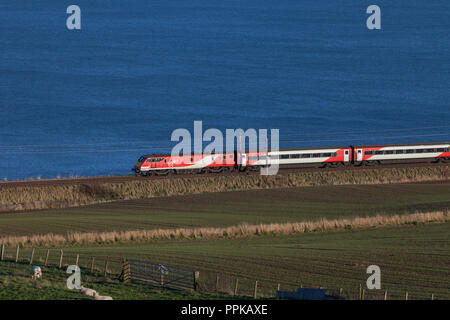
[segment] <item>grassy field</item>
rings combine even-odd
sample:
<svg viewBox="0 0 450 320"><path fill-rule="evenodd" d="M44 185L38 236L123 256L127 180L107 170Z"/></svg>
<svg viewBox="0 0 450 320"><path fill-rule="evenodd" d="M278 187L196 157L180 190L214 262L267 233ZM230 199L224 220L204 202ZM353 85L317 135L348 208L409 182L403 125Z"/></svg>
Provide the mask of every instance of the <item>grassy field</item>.
<svg viewBox="0 0 450 320"><path fill-rule="evenodd" d="M284 188L269 190L255 190L236 192L224 192L122 201L105 204L100 204L83 207L16 213L0 213L0 235L25 235L49 233L65 233L71 231L85 232L94 231L109 231L188 227L221 227L235 225L245 222L251 224L281 222L313 221L323 218L334 219L358 216L370 216L378 214L398 214L414 212L441 210L450 208L450 183L430 184L373 185L355 185Z"/></svg>
<svg viewBox="0 0 450 320"><path fill-rule="evenodd" d="M53 266L46 267L42 267L43 275L43 279L32 280L29 273L30 265L24 263L0 262L0 300L94 300L93 297L80 294L77 290L69 290L66 286L66 282L69 275L64 271L67 269L59 269ZM97 272L92 273L86 270L82 270L81 278L83 286L96 290L99 294L112 296L116 300L165 299L178 299L229 299L234 297L194 292L195 291L171 288L161 288L155 285L131 283L126 284L119 281L114 277L105 277Z"/></svg>
<svg viewBox="0 0 450 320"><path fill-rule="evenodd" d="M357 299L360 283L364 286L367 278L366 269L368 265L374 264L380 266L382 278L382 290L366 291L366 299L381 299L386 288L390 299L403 299L407 290L411 299L429 299L433 293L436 299L450 299L448 283L450 276L450 223L443 224L421 224L396 227L373 228L368 230L349 230L338 232L316 233L307 233L293 236L264 236L248 239L156 241L150 243L72 248L64 248L64 264L74 264L76 254L80 254L80 265L85 266L82 270L89 269L90 257L96 256L96 264L101 272L105 257L119 257L138 258L158 263L178 266L200 271L200 287L206 292L215 292L216 275L219 275L219 292L232 293L235 279L239 278L239 295L251 296L254 280L259 280L260 295L274 297L278 282L283 290L293 290L301 284L305 287L324 287L336 294L342 287L346 298ZM51 252L51 262L56 264L59 259L59 249ZM35 254L36 263L42 265L42 257L46 253L42 250ZM121 264L110 264L110 272L119 273ZM30 256L30 249L23 249L20 255L26 259ZM8 254L14 257L14 248Z"/></svg>
<svg viewBox="0 0 450 320"><path fill-rule="evenodd" d="M269 234L259 235L250 238L194 240L184 239L157 240L146 242L78 246L64 248L64 265L74 264L76 255L80 253L80 262L84 274L93 256L100 272L106 256L117 258L116 262L110 262L109 271L116 274L120 272L122 257L139 258L155 262L199 270L202 291L229 294L233 291L235 279L239 278L239 295L251 296L254 281L259 280L260 296L273 297L278 284L284 289L293 290L301 284L306 287L326 287L335 295L341 287L346 298L357 299L360 284L364 285L367 278L366 267L372 264L380 265L382 273L382 291L366 291L367 299L381 299L386 288L391 299L403 299L407 290L411 299L428 299L433 293L436 299L449 299L450 259L450 223L417 223L393 227L388 226L363 229L346 229L328 232L311 232L285 236ZM357 216L389 215L425 211L446 211L450 206L450 183L421 183L420 184L354 185L299 187L200 194L124 201L82 207L29 212L0 214L0 235L30 235L38 233L65 233L71 231L101 231L188 227L225 227L243 222L254 223L293 222L311 220L349 218ZM30 298L26 287L36 294L45 290L43 297L72 299L73 293L64 289L63 285L43 282L39 284L27 280L28 264L5 267L0 264L0 298L12 298L7 292L18 291L17 298ZM114 280L103 281L102 277L90 279L88 271L87 283L98 286L101 293L123 299L184 298L182 293L163 293L157 288L126 287ZM46 250L42 248L35 251L35 263L42 266ZM54 266L59 260L59 250L51 249L50 261ZM20 259L25 260L30 257L31 248L21 248ZM5 252L9 260L15 257L15 247L9 246ZM55 277L65 277L64 272L58 276L55 269ZM216 288L217 274L220 278Z"/></svg>
<svg viewBox="0 0 450 320"><path fill-rule="evenodd" d="M323 286L331 289L344 288L346 292L355 294L360 283L364 284L367 278L366 271L367 266L373 264L380 266L382 273L382 288L391 291L393 297L401 298L407 289L411 299L426 298L433 293L439 298L450 299L450 290L447 283L450 278L450 223L445 224L415 225L402 227L328 233L314 233L283 237L263 237L251 239L197 241L163 241L141 245L130 245L67 249L84 254L101 256L110 255L134 256L165 264L178 265L201 271L201 278L206 281L214 279L214 273L220 273L225 279L229 276L241 277L242 287L245 278L259 280L261 288L271 289L273 294L278 282L291 288L302 282L304 286L316 287ZM233 287L229 282L228 287Z"/></svg>

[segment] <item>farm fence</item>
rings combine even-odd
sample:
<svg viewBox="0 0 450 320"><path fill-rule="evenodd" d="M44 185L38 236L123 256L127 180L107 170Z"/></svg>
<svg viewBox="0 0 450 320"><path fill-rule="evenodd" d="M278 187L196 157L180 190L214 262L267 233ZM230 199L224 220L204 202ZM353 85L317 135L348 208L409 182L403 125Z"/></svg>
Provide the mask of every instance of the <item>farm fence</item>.
<svg viewBox="0 0 450 320"><path fill-rule="evenodd" d="M132 259L127 259L124 265L122 275L125 282L136 280L137 281L155 283L161 286L176 287L197 290L198 272L178 267L153 263L147 261Z"/></svg>
<svg viewBox="0 0 450 320"><path fill-rule="evenodd" d="M318 288L310 283L285 281L270 279L255 279L242 276L213 272L209 270L193 270L123 257L95 256L81 253L67 252L63 249L25 248L19 246L15 247L8 247L0 244L0 261L6 261L30 264L38 264L45 267L65 268L70 265L76 265L88 272L110 277L115 277L125 282L134 282L154 284L164 287L175 287L222 295L250 298L275 298L278 290L289 291L294 291L302 287ZM381 290L365 290L360 283L359 287L344 285L340 288L332 287L318 287L326 290L328 295L355 300L375 300L436 299L436 294L426 295L419 291L411 292L397 288L393 288Z"/></svg>

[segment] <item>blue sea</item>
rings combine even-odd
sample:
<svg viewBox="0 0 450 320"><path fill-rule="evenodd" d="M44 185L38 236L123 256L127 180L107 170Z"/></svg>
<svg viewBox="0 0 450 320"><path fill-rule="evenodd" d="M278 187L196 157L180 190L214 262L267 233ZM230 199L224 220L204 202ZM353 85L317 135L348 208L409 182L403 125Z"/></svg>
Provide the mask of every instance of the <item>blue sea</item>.
<svg viewBox="0 0 450 320"><path fill-rule="evenodd" d="M35 177L57 177L127 174L141 153L169 152L174 143L169 140L173 130L179 128L193 129L193 120L202 120L204 128L280 129L280 146L284 147L443 141L450 141L450 0L394 0L188 0L43 0L39 1L16 0L0 2L0 179L14 180ZM368 30L366 8L374 3L381 8L381 30ZM67 30L67 6L77 4L81 10L81 30Z"/></svg>

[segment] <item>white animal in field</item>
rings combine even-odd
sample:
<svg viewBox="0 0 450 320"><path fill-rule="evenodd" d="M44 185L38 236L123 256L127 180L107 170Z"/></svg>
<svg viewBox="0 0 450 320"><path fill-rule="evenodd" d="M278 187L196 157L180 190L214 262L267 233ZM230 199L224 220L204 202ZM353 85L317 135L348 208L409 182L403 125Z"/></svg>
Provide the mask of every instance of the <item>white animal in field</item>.
<svg viewBox="0 0 450 320"><path fill-rule="evenodd" d="M111 296L101 296L97 294L99 293L95 292L93 296L95 300L113 300Z"/></svg>
<svg viewBox="0 0 450 320"><path fill-rule="evenodd" d="M96 294L96 291L92 289L83 287L82 285L79 290L80 293L90 296L94 297L94 294Z"/></svg>
<svg viewBox="0 0 450 320"><path fill-rule="evenodd" d="M40 278L42 278L42 272L40 267L38 266L33 266L30 271L31 277L34 280Z"/></svg>

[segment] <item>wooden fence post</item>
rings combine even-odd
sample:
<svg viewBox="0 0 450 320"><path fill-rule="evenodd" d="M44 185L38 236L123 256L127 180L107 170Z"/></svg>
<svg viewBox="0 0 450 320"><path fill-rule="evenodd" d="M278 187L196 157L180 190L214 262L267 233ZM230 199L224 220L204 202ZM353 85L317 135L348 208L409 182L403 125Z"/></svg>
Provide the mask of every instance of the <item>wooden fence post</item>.
<svg viewBox="0 0 450 320"><path fill-rule="evenodd" d="M162 268L160 266L160 285L163 286L164 286L164 272Z"/></svg>
<svg viewBox="0 0 450 320"><path fill-rule="evenodd" d="M236 278L234 290L234 296L237 296L238 290L238 278Z"/></svg>
<svg viewBox="0 0 450 320"><path fill-rule="evenodd" d="M125 268L124 271L125 271L124 274L124 282L128 283L129 282L131 281L131 273L130 266L128 260L126 260Z"/></svg>
<svg viewBox="0 0 450 320"><path fill-rule="evenodd" d="M35 248L32 248L32 250L30 260L30 266L32 264L35 251Z"/></svg>
<svg viewBox="0 0 450 320"><path fill-rule="evenodd" d="M216 274L216 279L215 292L217 293L218 292L219 282L219 276L220 275Z"/></svg>
<svg viewBox="0 0 450 320"><path fill-rule="evenodd" d="M340 288L339 291L339 296L342 297L343 295L343 288Z"/></svg>
<svg viewBox="0 0 450 320"><path fill-rule="evenodd" d="M365 296L365 289L362 289L362 293L361 300L364 300Z"/></svg>
<svg viewBox="0 0 450 320"><path fill-rule="evenodd" d="M278 283L277 286L277 291L280 291L280 283Z"/></svg>
<svg viewBox="0 0 450 320"><path fill-rule="evenodd" d="M107 274L107 270L108 262L109 257L107 256L105 261L104 272L104 276L108 275Z"/></svg>
<svg viewBox="0 0 450 320"><path fill-rule="evenodd" d="M19 255L20 247L18 244L16 251L16 257L15 262L17 263L19 259Z"/></svg>
<svg viewBox="0 0 450 320"><path fill-rule="evenodd" d="M408 300L408 293L406 290L405 296L405 300Z"/></svg>
<svg viewBox="0 0 450 320"><path fill-rule="evenodd" d="M388 292L386 288L384 295L384 300L387 300L388 294Z"/></svg>
<svg viewBox="0 0 450 320"><path fill-rule="evenodd" d="M48 248L46 255L45 261L44 265L47 266L48 262L49 254L50 250Z"/></svg>
<svg viewBox="0 0 450 320"><path fill-rule="evenodd" d="M5 246L3 243L1 247L1 252L0 261L3 261L4 258Z"/></svg>
<svg viewBox="0 0 450 320"><path fill-rule="evenodd" d="M199 290L199 271L195 271L194 274L194 290L197 291Z"/></svg>
<svg viewBox="0 0 450 320"><path fill-rule="evenodd" d="M61 248L60 253L59 268L62 268L63 256L63 251Z"/></svg>
<svg viewBox="0 0 450 320"><path fill-rule="evenodd" d="M94 268L95 257L93 256L91 260L91 274L93 272Z"/></svg>
<svg viewBox="0 0 450 320"><path fill-rule="evenodd" d="M431 294L431 300L434 300L434 294Z"/></svg>
<svg viewBox="0 0 450 320"><path fill-rule="evenodd" d="M74 265L78 266L79 262L79 254L77 254L76 259L76 264Z"/></svg>
<svg viewBox="0 0 450 320"><path fill-rule="evenodd" d="M360 283L359 288L359 300L362 300L362 286Z"/></svg>
<svg viewBox="0 0 450 320"><path fill-rule="evenodd" d="M255 300L257 297L258 282L259 281L255 280L254 291L254 293L253 296Z"/></svg>

